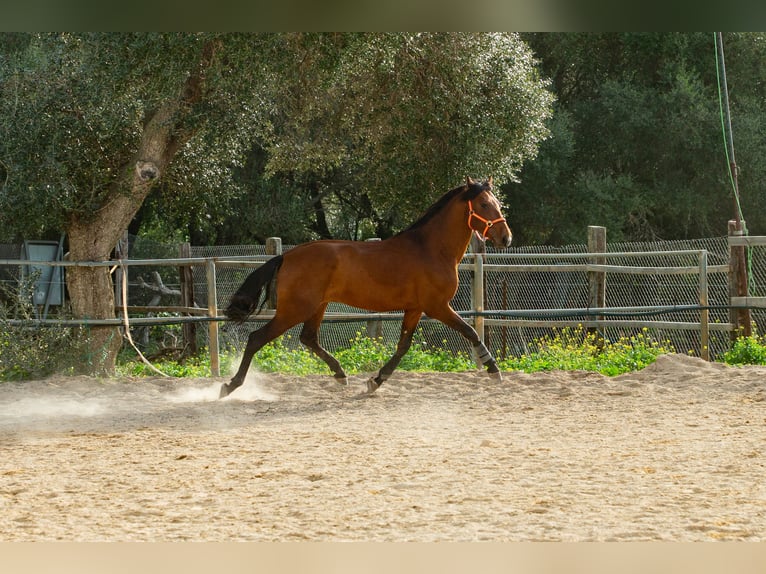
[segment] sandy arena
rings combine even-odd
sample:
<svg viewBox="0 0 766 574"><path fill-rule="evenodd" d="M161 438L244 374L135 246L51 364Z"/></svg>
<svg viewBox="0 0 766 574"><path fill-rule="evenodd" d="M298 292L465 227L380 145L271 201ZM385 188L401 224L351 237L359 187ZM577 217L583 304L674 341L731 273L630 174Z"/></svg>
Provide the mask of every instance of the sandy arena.
<svg viewBox="0 0 766 574"><path fill-rule="evenodd" d="M509 373L498 383L481 373L421 374L399 371L373 396L359 399L365 377L353 377L348 387L340 387L328 376L294 377L253 373L243 387L223 401L216 400L221 379L123 379L61 378L0 385L0 541L591 541L655 541L766 540L766 367L735 368L678 355L664 356L643 371L613 378L585 372Z"/></svg>

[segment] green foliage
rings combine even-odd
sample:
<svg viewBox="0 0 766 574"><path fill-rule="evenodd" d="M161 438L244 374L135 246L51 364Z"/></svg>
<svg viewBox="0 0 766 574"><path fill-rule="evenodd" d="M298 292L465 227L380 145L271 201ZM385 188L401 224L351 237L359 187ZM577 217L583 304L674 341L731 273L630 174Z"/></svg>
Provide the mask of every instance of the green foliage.
<svg viewBox="0 0 766 574"><path fill-rule="evenodd" d="M252 368L265 372L280 372L298 375L306 375L316 373L329 373L329 369L324 363L305 348L290 349L285 346L284 337L280 337L262 348L256 355L252 363Z"/></svg>
<svg viewBox="0 0 766 574"><path fill-rule="evenodd" d="M296 242L319 236L359 237L371 228L390 233L408 223L439 194L462 181L467 173L480 178L493 174L497 182L513 178L525 159L535 156L538 142L546 136L551 97L527 47L516 34L439 33L279 34L199 33L30 33L7 38L0 48L0 233L40 237L66 229L74 217L89 217L128 188L136 153L144 145L145 128L159 110L171 110L172 155L137 222L169 221L184 234L214 242L243 243L276 234ZM178 101L190 77L199 79L200 96L190 104ZM264 211L242 219L241 212Z"/></svg>
<svg viewBox="0 0 766 574"><path fill-rule="evenodd" d="M386 344L382 339L366 337L357 332L356 337L350 341L350 347L338 350L334 353L336 357L348 372L354 373L374 371L378 369L390 358L394 351L394 345Z"/></svg>
<svg viewBox="0 0 766 574"><path fill-rule="evenodd" d="M600 344L596 336L579 329L563 329L554 336L542 338L534 344L532 352L522 356L508 359L499 363L502 370L532 372L554 370L589 370L611 376L641 369L650 364L661 354L675 352L669 344L661 344L653 340L645 330L639 334ZM329 374L329 369L321 360L304 348L292 349L280 338L270 343L258 352L252 362L252 368L262 372L276 372L296 375ZM407 371L430 372L462 372L477 369L474 361L465 353L455 354L444 348L430 346L422 341L415 342L400 363L399 369ZM359 334L346 347L333 353L350 375L377 371L394 353L395 345ZM210 363L205 359L198 359L182 364L163 362L155 364L161 370L173 376L208 376ZM153 374L145 365L132 361L120 366L120 372L133 375ZM221 372L228 372L238 359L235 355L223 355Z"/></svg>
<svg viewBox="0 0 766 574"><path fill-rule="evenodd" d="M730 348L723 356L723 362L732 365L766 365L766 338L762 335L754 334L746 337L742 336L737 338L732 344Z"/></svg>
<svg viewBox="0 0 766 574"><path fill-rule="evenodd" d="M80 349L73 349L72 339L66 330L47 327L12 327L0 317L0 381L33 379L45 377L55 373L75 374L79 362L72 354Z"/></svg>
<svg viewBox="0 0 766 574"><path fill-rule="evenodd" d="M538 143L549 134L544 120L549 117L552 98L536 69L532 54L516 34L442 33L376 33L366 34L285 36L286 49L301 55L297 60L314 64L285 70L289 84L302 86L301 90L288 90L274 120L274 138L270 146L266 173L291 173L298 182L308 177L316 183L326 211L342 220L350 205L360 218L365 213L398 229L417 215L439 195L464 180L465 175L486 176L493 174L498 182L514 179L523 162L535 156Z"/></svg>
<svg viewBox="0 0 766 574"><path fill-rule="evenodd" d="M320 373L329 373L327 366L311 352L304 348L290 349L285 345L284 339L280 338L265 346L253 359L253 368L263 372L280 372L301 375ZM349 347L337 350L334 354L349 374L358 374L377 370L395 353L395 345L357 333L356 337L349 341ZM464 371L472 368L474 364L466 355L460 354L455 355L447 350L439 348L429 348L425 342L415 343L401 361L399 368L403 370L416 371Z"/></svg>
<svg viewBox="0 0 766 574"><path fill-rule="evenodd" d="M597 333L589 333L581 328L573 329L566 328L556 331L554 335L541 338L532 345L529 353L521 356L508 359L499 363L502 370L520 370L526 372L557 370L583 370L592 371L611 376L642 369L656 360L658 355L676 352L669 343L660 343L652 339L645 328L640 334L620 338L615 341L601 340Z"/></svg>
<svg viewBox="0 0 766 574"><path fill-rule="evenodd" d="M151 361L154 367L165 374L172 377L183 377L202 378L210 376L210 356L202 350L198 356L188 358L182 361L168 360ZM133 350L122 351L117 365L116 374L124 376L157 376L156 372L139 359ZM220 368L222 372L227 372L232 367L235 356L224 354L220 358Z"/></svg>
<svg viewBox="0 0 766 574"><path fill-rule="evenodd" d="M465 354L454 354L445 348L433 347L422 341L415 340L406 355L402 359L398 369L413 371L430 371L449 372L469 370L474 367L473 361ZM357 333L356 337L351 340L348 348L339 350L335 354L341 364L351 373L358 373L376 371L394 354L396 345L392 343L386 343L381 339L376 339Z"/></svg>
<svg viewBox="0 0 766 574"><path fill-rule="evenodd" d="M90 364L94 362L87 352L87 331L82 328L74 328L70 329L34 324L35 313L32 304L32 288L35 277L31 277L22 282L17 291L3 288L0 297L0 381L32 379L45 377L55 373L73 374L81 372ZM26 325L11 324L11 320L28 322Z"/></svg>
<svg viewBox="0 0 766 574"><path fill-rule="evenodd" d="M510 220L519 242L558 245L583 242L585 224L608 226L612 241L635 241L718 236L726 234L726 221L732 214L731 188L721 126L713 33L544 33L522 35L540 60L540 69L552 79L552 90L557 97L554 119L550 121L552 138L544 142L535 161L526 164L520 175L521 184L506 187L520 208L510 212ZM766 56L766 43L761 32L724 35L728 81L731 95L733 129L737 150L740 189L762 189L766 180L766 168L760 159L766 152L762 123L766 78L761 63ZM766 231L764 194L743 194L743 210L749 229Z"/></svg>
<svg viewBox="0 0 766 574"><path fill-rule="evenodd" d="M148 121L162 107L178 110L172 119L174 135L182 145L162 178L162 187L173 192L164 197L169 201L198 194L197 203L202 211L229 199L234 192L229 170L243 155L243 143L257 135L262 107L255 105L261 76L240 68L238 75L230 72L248 55L251 69L258 66L263 44L269 44L269 34L225 35L194 33L52 33L27 35L26 49L0 53L0 167L0 199L2 230L8 234L17 231L28 236L41 236L49 230L65 230L73 216L88 217L129 187L133 166ZM174 108L188 77L196 72L206 77L205 98L191 105ZM203 50L212 45L219 45L221 58L213 58L206 69L200 69Z"/></svg>

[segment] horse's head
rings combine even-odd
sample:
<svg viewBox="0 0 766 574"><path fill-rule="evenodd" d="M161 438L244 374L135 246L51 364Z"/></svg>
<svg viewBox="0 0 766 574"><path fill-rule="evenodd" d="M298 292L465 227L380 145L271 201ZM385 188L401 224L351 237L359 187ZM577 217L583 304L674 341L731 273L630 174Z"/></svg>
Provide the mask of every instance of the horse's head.
<svg viewBox="0 0 766 574"><path fill-rule="evenodd" d="M466 196L468 209L468 226L483 240L489 239L498 247L509 247L512 240L512 233L506 222L501 210L502 206L493 193L493 178L491 177L485 182L478 182L467 176L466 180L467 188Z"/></svg>

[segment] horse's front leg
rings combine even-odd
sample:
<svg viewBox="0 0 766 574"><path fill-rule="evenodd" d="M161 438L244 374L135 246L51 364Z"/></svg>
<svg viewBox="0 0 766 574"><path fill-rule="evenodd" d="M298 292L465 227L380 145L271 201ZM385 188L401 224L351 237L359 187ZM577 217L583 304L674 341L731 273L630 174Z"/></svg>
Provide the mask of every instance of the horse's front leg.
<svg viewBox="0 0 766 574"><path fill-rule="evenodd" d="M476 331L467 323L450 307L446 305L446 308L432 312L426 311L429 316L440 321L446 325L459 333L471 343L474 357L479 365L486 367L487 372L493 379L502 380L502 374L495 359L479 337Z"/></svg>

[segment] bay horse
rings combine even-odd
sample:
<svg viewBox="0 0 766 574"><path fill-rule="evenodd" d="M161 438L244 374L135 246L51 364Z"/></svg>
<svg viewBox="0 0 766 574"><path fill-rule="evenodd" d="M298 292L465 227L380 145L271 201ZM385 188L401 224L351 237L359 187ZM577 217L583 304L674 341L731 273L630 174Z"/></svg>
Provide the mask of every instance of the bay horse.
<svg viewBox="0 0 766 574"><path fill-rule="evenodd" d="M375 312L402 310L404 314L399 340L394 354L367 383L367 393L372 394L391 375L411 345L413 335L423 313L457 331L471 343L476 358L491 376L501 380L501 374L494 358L473 329L452 309L450 302L458 288L457 268L474 232L483 240L489 239L496 245L508 247L513 236L501 212L501 205L493 193L493 181L478 182L467 176L465 184L446 193L427 210L422 217L400 233L382 241L364 242L341 240L319 240L303 244L272 258L252 272L231 298L225 314L230 320L242 322L269 299L276 278L276 308L274 316L265 325L250 333L239 368L229 383L221 385L219 398L225 397L242 385L253 357L262 347L295 325L303 323L299 340L325 362L339 382L347 384L347 375L337 360L320 345L318 333L328 302L338 302Z"/></svg>

